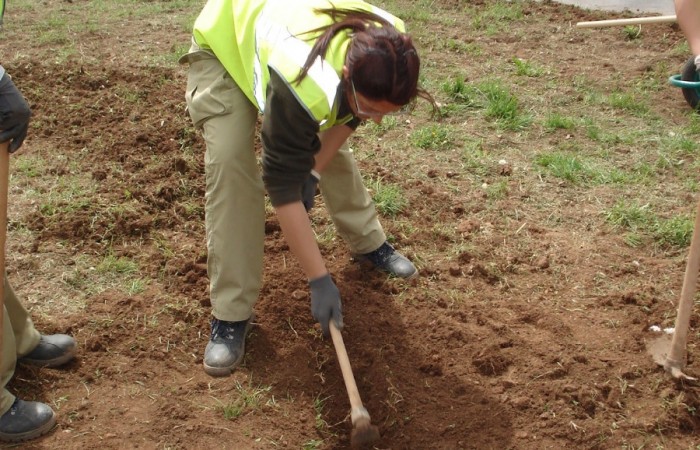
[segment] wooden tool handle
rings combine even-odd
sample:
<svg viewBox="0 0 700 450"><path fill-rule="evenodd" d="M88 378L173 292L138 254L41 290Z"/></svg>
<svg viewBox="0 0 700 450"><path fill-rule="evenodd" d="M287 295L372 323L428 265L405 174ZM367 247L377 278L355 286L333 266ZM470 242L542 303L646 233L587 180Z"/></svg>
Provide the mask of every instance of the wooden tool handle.
<svg viewBox="0 0 700 450"><path fill-rule="evenodd" d="M676 15L667 15L665 16L655 16L634 18L603 20L597 21L579 22L575 25L579 28L608 27L606 26L636 25L658 23L668 23L677 21Z"/></svg>
<svg viewBox="0 0 700 450"><path fill-rule="evenodd" d="M9 154L8 150L9 142L0 143L0 278L0 360L2 360L2 356L4 324L4 304L5 266L5 252L7 229L7 215L9 176Z"/></svg>
<svg viewBox="0 0 700 450"><path fill-rule="evenodd" d="M339 363L352 409L364 409L357 386L355 381L350 363L340 330L336 326L333 320L330 320L330 332L336 351Z"/></svg>
<svg viewBox="0 0 700 450"><path fill-rule="evenodd" d="M685 351L691 313L693 308L694 298L696 290L696 285L700 268L700 200L697 207L695 221L682 289L681 294L670 351L667 360L669 364L685 366Z"/></svg>

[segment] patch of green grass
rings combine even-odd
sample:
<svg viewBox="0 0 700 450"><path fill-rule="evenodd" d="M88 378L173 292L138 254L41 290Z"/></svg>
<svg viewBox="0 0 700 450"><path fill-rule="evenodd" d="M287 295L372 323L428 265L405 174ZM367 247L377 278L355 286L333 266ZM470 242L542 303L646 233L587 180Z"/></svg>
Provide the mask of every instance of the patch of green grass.
<svg viewBox="0 0 700 450"><path fill-rule="evenodd" d="M464 168L471 174L482 176L486 175L488 172L488 166L489 162L487 153L483 150L483 139L471 137L468 137L463 143L463 149L461 153L461 157Z"/></svg>
<svg viewBox="0 0 700 450"><path fill-rule="evenodd" d="M659 152L672 155L675 155L679 158L686 156L691 156L695 157L698 156L700 146L695 138L690 138L681 134L673 133L662 137L659 143Z"/></svg>
<svg viewBox="0 0 700 450"><path fill-rule="evenodd" d="M486 190L487 198L491 200L496 200L505 198L508 194L508 183L502 180L495 183L487 186Z"/></svg>
<svg viewBox="0 0 700 450"><path fill-rule="evenodd" d="M629 232L625 234L624 239L625 244L633 248L639 247L643 242L642 236L639 233L635 232Z"/></svg>
<svg viewBox="0 0 700 450"><path fill-rule="evenodd" d="M692 236L694 224L693 218L687 215L674 216L669 219L661 219L653 212L648 204L641 205L620 200L605 213L606 220L612 225L629 231L625 238L626 243L633 247L640 246L646 236L662 247L667 248L684 248L688 246Z"/></svg>
<svg viewBox="0 0 700 450"><path fill-rule="evenodd" d="M671 53L676 56L686 56L692 54L690 47L687 41L688 40L682 39L684 40L681 40L672 48Z"/></svg>
<svg viewBox="0 0 700 450"><path fill-rule="evenodd" d="M49 217L59 214L68 214L78 211L88 210L93 207L95 201L94 196L95 185L89 185L77 175L67 174L55 180L55 184L49 187L47 192L40 193L39 204L39 209L44 216Z"/></svg>
<svg viewBox="0 0 700 450"><path fill-rule="evenodd" d="M374 122L370 121L364 125L364 128L371 134L375 136L381 136L394 129L400 126L401 122L405 119L401 116L384 116L381 122L378 124Z"/></svg>
<svg viewBox="0 0 700 450"><path fill-rule="evenodd" d="M688 134L694 136L700 136L700 114L695 113L690 109L686 117L687 121L685 122L683 130Z"/></svg>
<svg viewBox="0 0 700 450"><path fill-rule="evenodd" d="M46 162L44 159L37 155L33 154L22 154L18 157L12 159L12 166L13 170L27 177L34 178L42 175L45 170Z"/></svg>
<svg viewBox="0 0 700 450"><path fill-rule="evenodd" d="M576 122L573 118L559 114L559 113L554 112L547 115L546 120L545 118L544 126L547 131L553 131L559 129L571 130L571 129L575 128Z"/></svg>
<svg viewBox="0 0 700 450"><path fill-rule="evenodd" d="M591 171L581 158L576 155L572 154L557 152L548 152L537 155L534 162L541 167L547 170L547 172L556 177L575 183L580 183L591 178Z"/></svg>
<svg viewBox="0 0 700 450"><path fill-rule="evenodd" d="M323 419L324 411L323 412L325 402L328 397L322 399L320 395L314 398L314 403L313 405L315 413L315 427L319 432L323 433L327 432L329 428L329 424Z"/></svg>
<svg viewBox="0 0 700 450"><path fill-rule="evenodd" d="M431 123L414 131L411 135L411 139L414 144L421 149L442 150L451 146L452 140L450 130L447 125L436 123Z"/></svg>
<svg viewBox="0 0 700 450"><path fill-rule="evenodd" d="M145 100L145 92L141 90L137 90L131 89L127 86L117 86L114 90L114 95L118 97L126 102L133 104L138 104Z"/></svg>
<svg viewBox="0 0 700 450"><path fill-rule="evenodd" d="M472 14L473 18L471 22L472 28L476 30L483 30L486 34L491 35L503 32L504 24L520 20L523 18L523 14L522 5L518 2L512 2L500 0L482 5L479 8L471 7Z"/></svg>
<svg viewBox="0 0 700 450"><path fill-rule="evenodd" d="M629 167L620 168L613 165L615 161L609 161L610 153L605 148L596 153L584 151L579 142L572 140L567 140L559 144L558 150L540 153L535 158L534 163L552 176L563 179L578 185L587 185L615 184L619 185L642 184L647 185L654 180L655 172L652 167L643 162L633 164Z"/></svg>
<svg viewBox="0 0 700 450"><path fill-rule="evenodd" d="M112 254L109 254L103 258L96 268L100 273L132 274L138 271L138 263L130 259L121 257L116 257Z"/></svg>
<svg viewBox="0 0 700 450"><path fill-rule="evenodd" d="M497 123L507 130L519 130L528 126L531 122L531 118L521 113L519 102L518 98L514 95L498 81L486 81L478 86L486 98L485 117L495 119Z"/></svg>
<svg viewBox="0 0 700 450"><path fill-rule="evenodd" d="M614 92L605 99L606 103L614 108L628 111L629 112L636 116L643 116L649 113L649 109L645 102L641 98L630 93L620 92Z"/></svg>
<svg viewBox="0 0 700 450"><path fill-rule="evenodd" d="M668 89L668 81L667 81L669 74L673 72L667 61L658 61L652 66L651 70L643 73L640 79L637 80L634 84L636 89L642 92L647 92L660 91Z"/></svg>
<svg viewBox="0 0 700 450"><path fill-rule="evenodd" d="M673 217L667 220L661 220L657 222L654 228L653 233L656 242L665 247L686 248L690 243L694 226L694 220L689 216L684 215Z"/></svg>
<svg viewBox="0 0 700 450"><path fill-rule="evenodd" d="M630 204L620 199L612 208L606 212L606 220L615 226L634 230L641 229L649 229L655 221L655 217L651 211L648 204L642 205L634 203Z"/></svg>
<svg viewBox="0 0 700 450"><path fill-rule="evenodd" d="M419 1L412 2L409 8L404 7L402 11L401 18L406 21L417 22L430 22L434 17L431 13L433 6L433 0L417 0Z"/></svg>
<svg viewBox="0 0 700 450"><path fill-rule="evenodd" d="M445 48L449 51L459 54L464 54L472 56L480 56L483 52L483 48L479 45L474 43L461 41L456 39L450 38L445 41Z"/></svg>
<svg viewBox="0 0 700 450"><path fill-rule="evenodd" d="M597 124L590 118L584 118L582 121L583 128L585 129L586 135L588 138L594 141L601 141L601 137L603 133L601 127Z"/></svg>
<svg viewBox="0 0 700 450"><path fill-rule="evenodd" d="M443 108L450 116L467 108L483 109L485 117L494 121L504 129L515 131L524 129L531 123L532 118L522 112L518 98L509 91L500 80L488 80L476 84L466 83L462 77L444 81L440 86L443 93L445 93L452 102Z"/></svg>
<svg viewBox="0 0 700 450"><path fill-rule="evenodd" d="M119 9L115 13L120 13L128 17L132 17L136 18L141 17L157 17L161 14L165 14L180 11L189 11L191 8L191 0L178 0L156 1L128 0L124 3L132 4L132 7ZM102 0L103 2L108 4L108 1Z"/></svg>
<svg viewBox="0 0 700 450"><path fill-rule="evenodd" d="M308 441L303 444L302 447L303 450L314 450L321 449L323 446L323 441L321 440L314 439L309 441Z"/></svg>
<svg viewBox="0 0 700 450"><path fill-rule="evenodd" d="M325 217L318 220L312 209L312 216L313 228L317 242L320 247L328 247L332 245L337 236L337 231L332 221L325 220Z"/></svg>
<svg viewBox="0 0 700 450"><path fill-rule="evenodd" d="M545 70L531 62L520 59L521 58L513 57L512 61L516 68L516 75L521 76L534 77L538 77L542 76L545 72Z"/></svg>
<svg viewBox="0 0 700 450"><path fill-rule="evenodd" d="M640 38L642 34L642 27L638 25L629 25L624 27L622 31L624 35L627 40L635 40Z"/></svg>
<svg viewBox="0 0 700 450"><path fill-rule="evenodd" d="M234 420L251 410L254 411L260 409L264 404L264 398L271 389L271 386L262 387L244 386L236 380L235 385L237 394L236 398L221 407L224 418L228 420Z"/></svg>
<svg viewBox="0 0 700 450"><path fill-rule="evenodd" d="M180 42L172 45L169 50L168 54L157 55L153 58L153 62L157 63L161 63L166 65L177 66L179 58L188 52L191 45L189 42Z"/></svg>
<svg viewBox="0 0 700 450"><path fill-rule="evenodd" d="M147 282L144 280L139 278L139 279L130 280L127 284L126 289L126 293L131 296L144 292Z"/></svg>
<svg viewBox="0 0 700 450"><path fill-rule="evenodd" d="M403 194L401 187L392 183L386 183L380 179L372 179L366 184L371 194L376 207L379 213L385 216L393 217L400 213L407 205L407 202Z"/></svg>
<svg viewBox="0 0 700 450"><path fill-rule="evenodd" d="M698 181L693 178L689 178L685 180L684 185L685 190L689 192L697 193L700 187L700 183L698 183Z"/></svg>
<svg viewBox="0 0 700 450"><path fill-rule="evenodd" d="M68 37L67 22L64 16L54 15L49 17L44 21L36 23L35 26L40 32L37 38L39 44L61 46L70 42Z"/></svg>
<svg viewBox="0 0 700 450"><path fill-rule="evenodd" d="M646 166L642 165L642 166L635 167L630 171L613 168L609 169L605 172L600 171L599 175L600 177L597 181L604 184L618 184L623 185L644 183L650 178L650 174L646 170Z"/></svg>
<svg viewBox="0 0 700 450"><path fill-rule="evenodd" d="M139 274L139 266L138 262L132 259L124 257L116 257L110 251L95 267L95 273L91 274L87 274L81 277L79 273L75 273L71 279L70 284L77 288L82 284L89 282L104 287L110 285L116 288L130 296L144 292L149 281L143 278L130 276L135 274Z"/></svg>
<svg viewBox="0 0 700 450"><path fill-rule="evenodd" d="M441 89L451 100L460 105L468 107L480 107L481 103L480 99L482 95L478 89L474 86L465 82L463 78L460 77L455 79L442 82Z"/></svg>
<svg viewBox="0 0 700 450"><path fill-rule="evenodd" d="M79 269L76 269L63 275L62 281L72 288L79 290L84 290L89 284L89 279L85 272Z"/></svg>

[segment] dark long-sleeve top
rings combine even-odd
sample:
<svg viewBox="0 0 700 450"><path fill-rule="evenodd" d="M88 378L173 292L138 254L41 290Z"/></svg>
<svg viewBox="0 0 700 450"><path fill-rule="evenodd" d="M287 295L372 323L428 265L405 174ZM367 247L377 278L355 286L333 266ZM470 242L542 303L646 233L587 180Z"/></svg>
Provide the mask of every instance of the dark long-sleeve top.
<svg viewBox="0 0 700 450"><path fill-rule="evenodd" d="M262 135L263 153L262 162L264 183L272 204L276 207L301 200L302 187L314 166L314 155L321 149L321 143L318 135L320 128L319 124L301 104L287 83L274 70L270 70L270 80L267 87L266 101L262 122ZM352 114L341 83L338 88L335 101L340 102L338 117L343 118ZM345 125L355 130L361 121L356 117L352 117Z"/></svg>

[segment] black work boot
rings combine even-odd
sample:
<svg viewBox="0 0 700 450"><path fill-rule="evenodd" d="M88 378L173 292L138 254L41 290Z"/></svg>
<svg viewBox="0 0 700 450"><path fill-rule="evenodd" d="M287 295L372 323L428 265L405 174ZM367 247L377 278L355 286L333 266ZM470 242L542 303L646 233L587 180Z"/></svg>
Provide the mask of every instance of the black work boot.
<svg viewBox="0 0 700 450"><path fill-rule="evenodd" d="M45 434L51 430L55 424L56 420L53 410L46 404L38 402L24 401L16 398L14 403L8 411L0 417L0 441L7 442L19 442L33 439Z"/></svg>
<svg viewBox="0 0 700 450"><path fill-rule="evenodd" d="M38 345L33 350L25 355L18 358L17 361L35 366L44 367L56 367L61 366L75 357L75 353L78 347L72 337L65 334L54 334L42 335Z"/></svg>
<svg viewBox="0 0 700 450"><path fill-rule="evenodd" d="M400 253L395 250L388 242L384 242L378 249L368 253L354 256L355 260L361 262L369 262L376 268L396 277L408 279L415 276L419 273L413 263Z"/></svg>
<svg viewBox="0 0 700 450"><path fill-rule="evenodd" d="M218 377L230 375L242 360L245 352L245 338L251 327L254 316L251 316L248 320L232 322L219 320L213 317L211 321L211 337L206 347L203 364L205 372L210 375Z"/></svg>
<svg viewBox="0 0 700 450"><path fill-rule="evenodd" d="M18 358L18 362L43 367L58 367L68 362L73 359L76 353L77 347L75 340L70 336L63 334L56 334L54 335L41 335L39 343L31 352Z"/></svg>

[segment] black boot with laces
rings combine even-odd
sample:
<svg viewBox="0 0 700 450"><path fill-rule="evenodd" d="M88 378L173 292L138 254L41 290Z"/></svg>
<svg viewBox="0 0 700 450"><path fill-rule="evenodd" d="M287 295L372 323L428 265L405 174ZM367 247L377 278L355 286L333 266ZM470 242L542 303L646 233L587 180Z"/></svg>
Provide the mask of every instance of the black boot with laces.
<svg viewBox="0 0 700 450"><path fill-rule="evenodd" d="M354 256L355 260L362 263L367 262L371 263L375 268L388 273L393 276L407 279L415 276L419 273L413 263L400 253L395 250L388 242L384 242L378 249L368 253Z"/></svg>
<svg viewBox="0 0 700 450"><path fill-rule="evenodd" d="M210 375L218 377L230 375L242 360L245 352L245 338L250 329L253 319L253 315L247 320L232 322L212 318L211 325L211 333L210 340L206 347L203 364L205 372Z"/></svg>

